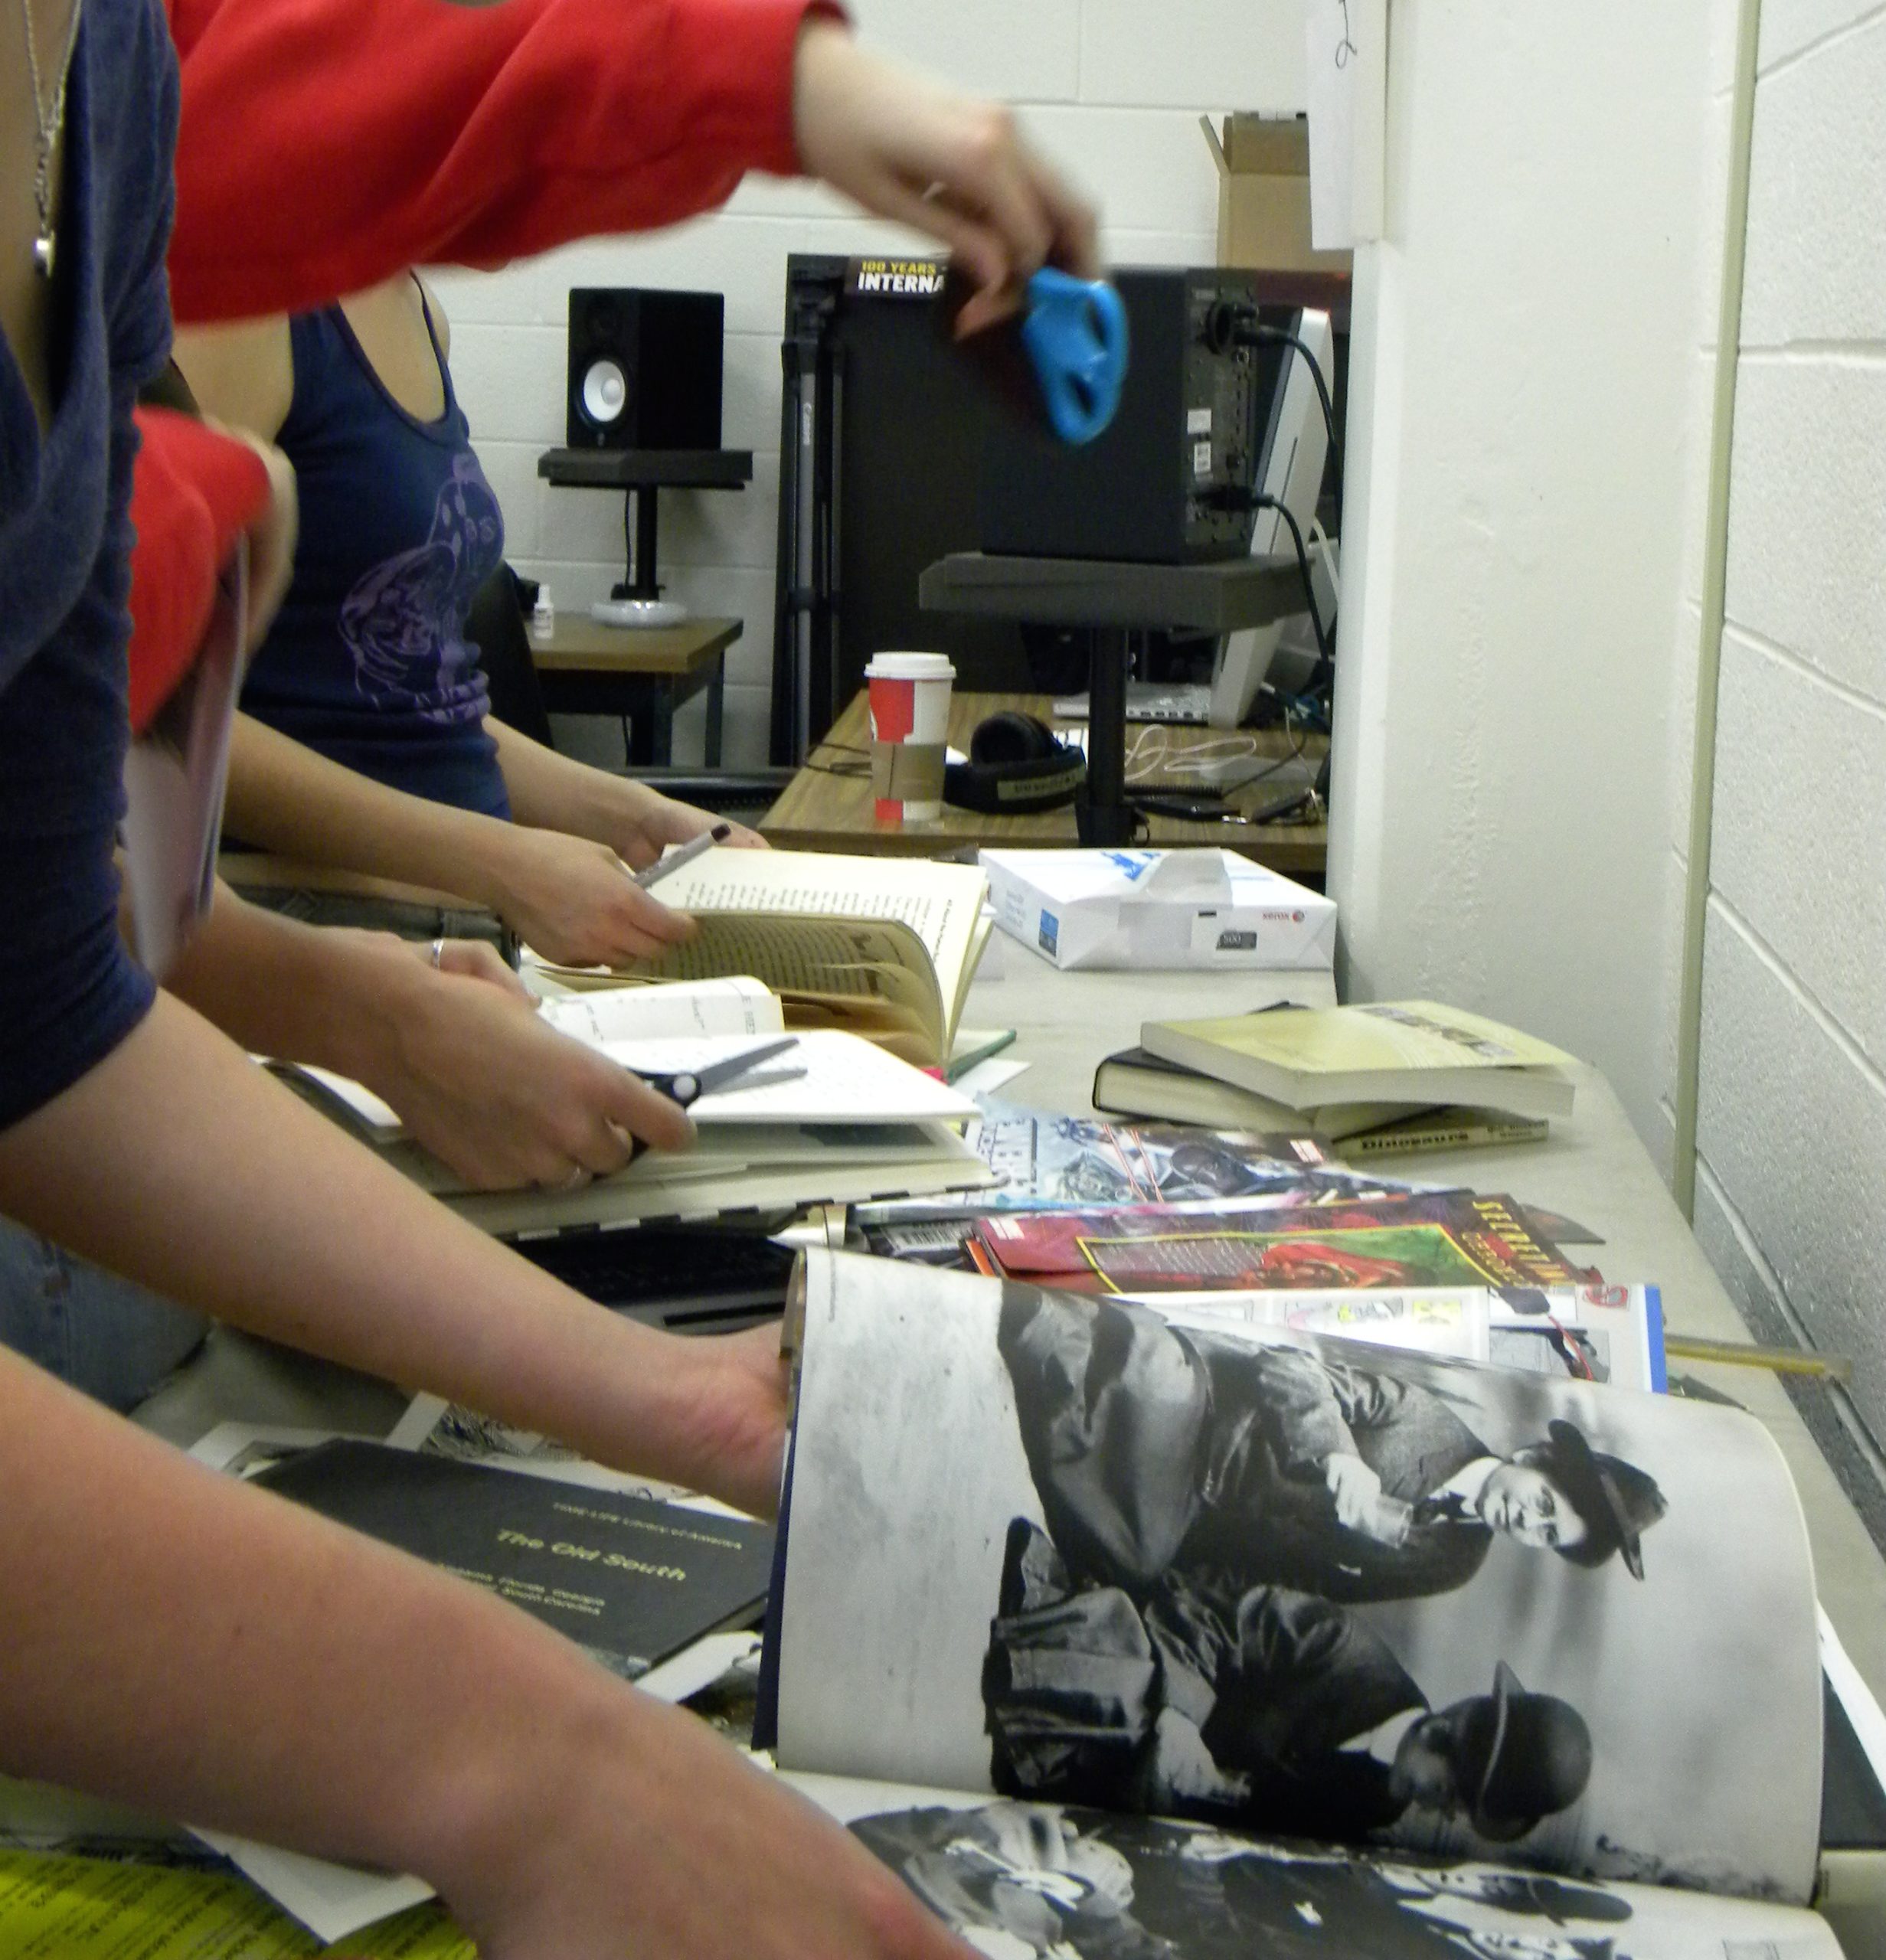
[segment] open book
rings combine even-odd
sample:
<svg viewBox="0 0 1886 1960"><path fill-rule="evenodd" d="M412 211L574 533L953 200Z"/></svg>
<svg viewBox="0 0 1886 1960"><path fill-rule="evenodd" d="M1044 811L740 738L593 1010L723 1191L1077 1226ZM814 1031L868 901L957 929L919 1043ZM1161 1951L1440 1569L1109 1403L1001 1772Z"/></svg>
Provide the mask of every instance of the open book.
<svg viewBox="0 0 1886 1960"><path fill-rule="evenodd" d="M1435 1960L1616 1960L1835 1952L1827 1927L1806 1912L1819 1846L1822 1697L1812 1581L1803 1516L1779 1451L1761 1426L1736 1410L1259 1327L816 1251L803 1269L796 1408L759 1740L985 1952L1126 1956L1432 1955Z"/></svg>
<svg viewBox="0 0 1886 1960"><path fill-rule="evenodd" d="M979 868L933 861L724 848L712 849L660 883L662 903L695 916L700 929L688 944L623 969L635 976L693 980L727 974L755 974L782 998L790 1027L834 1027L867 1037L922 1067L940 1066L950 1058L965 998L992 926L982 914L988 883ZM544 969L574 987L613 984L613 977L552 966Z"/></svg>
<svg viewBox="0 0 1886 1960"><path fill-rule="evenodd" d="M345 1122L407 1176L485 1230L502 1234L747 1211L796 1210L808 1205L931 1194L987 1185L995 1177L955 1128L977 1113L972 1100L874 1044L835 1028L804 1030L791 1050L691 1105L698 1140L682 1153L641 1151L623 1171L575 1190L477 1191L403 1131L396 1112L368 1089L331 1072L289 1064L281 1072L327 1112ZM541 1012L561 1030L639 1073L693 1072L783 1027L780 1001L756 979L734 976L691 983L611 988L544 1001Z"/></svg>

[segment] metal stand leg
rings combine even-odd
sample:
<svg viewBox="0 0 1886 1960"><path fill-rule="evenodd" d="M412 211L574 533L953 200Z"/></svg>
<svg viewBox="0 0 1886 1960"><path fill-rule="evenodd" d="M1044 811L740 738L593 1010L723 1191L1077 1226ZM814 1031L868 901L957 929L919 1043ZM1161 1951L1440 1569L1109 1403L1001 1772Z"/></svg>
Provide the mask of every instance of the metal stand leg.
<svg viewBox="0 0 1886 1960"><path fill-rule="evenodd" d="M625 492L624 517L625 551L627 560L625 580L612 586L611 597L618 599L658 600L662 590L656 577L657 487L649 484Z"/></svg>
<svg viewBox="0 0 1886 1960"><path fill-rule="evenodd" d="M1089 727L1087 786L1084 799L1077 807L1078 835L1083 845L1112 847L1130 844L1136 818L1124 799L1126 678L1129 660L1129 635L1124 628L1093 629L1089 634Z"/></svg>
<svg viewBox="0 0 1886 1960"><path fill-rule="evenodd" d="M721 763L725 679L724 659L721 658L716 659L713 677L708 687L704 741L704 764L708 769L718 769Z"/></svg>

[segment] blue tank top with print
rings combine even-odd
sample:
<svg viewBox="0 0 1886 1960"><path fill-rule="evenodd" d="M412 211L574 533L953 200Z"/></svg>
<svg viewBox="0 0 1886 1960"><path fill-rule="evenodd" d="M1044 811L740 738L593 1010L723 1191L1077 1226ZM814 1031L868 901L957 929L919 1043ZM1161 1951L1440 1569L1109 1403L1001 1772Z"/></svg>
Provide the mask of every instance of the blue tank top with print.
<svg viewBox="0 0 1886 1960"><path fill-rule="evenodd" d="M296 469L301 521L292 585L273 629L249 670L241 705L260 720L328 757L400 790L498 817L510 814L494 742L483 727L489 697L477 648L465 635L466 616L478 587L502 560L503 528L498 503L469 445L468 426L441 357L445 412L436 421L420 421L396 403L371 368L340 308L335 306L293 319L293 398L277 440Z"/></svg>

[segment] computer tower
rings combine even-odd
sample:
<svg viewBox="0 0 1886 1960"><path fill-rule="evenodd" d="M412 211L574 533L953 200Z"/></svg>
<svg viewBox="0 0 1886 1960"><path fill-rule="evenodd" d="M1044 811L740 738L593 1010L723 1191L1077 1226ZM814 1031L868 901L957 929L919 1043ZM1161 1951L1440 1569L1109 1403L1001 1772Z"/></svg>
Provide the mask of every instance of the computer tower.
<svg viewBox="0 0 1886 1960"><path fill-rule="evenodd" d="M1256 474L1260 405L1268 410L1260 349L1212 343L1209 322L1221 301L1257 307L1254 280L1236 269L1121 269L1112 275L1126 309L1129 361L1118 411L1110 428L1089 444L1072 448L1012 413L989 418L979 487L981 545L991 554L1178 564L1237 558L1248 549L1254 517L1245 505Z"/></svg>
<svg viewBox="0 0 1886 1960"><path fill-rule="evenodd" d="M716 451L721 447L724 301L721 294L656 289L577 288L569 291L566 445L570 448Z"/></svg>

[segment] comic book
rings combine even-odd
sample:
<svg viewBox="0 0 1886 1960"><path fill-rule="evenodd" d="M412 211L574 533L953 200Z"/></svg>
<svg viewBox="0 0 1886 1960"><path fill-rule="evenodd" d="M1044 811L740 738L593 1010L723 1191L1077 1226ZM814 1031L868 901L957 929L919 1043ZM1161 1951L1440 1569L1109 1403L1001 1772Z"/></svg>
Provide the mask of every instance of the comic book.
<svg viewBox="0 0 1886 1960"><path fill-rule="evenodd" d="M795 1357L794 1416L756 1740L981 1953L1059 1960L1832 1960L1839 1949L1808 1903L1820 1845L1822 1695L1812 1572L1802 1513L1776 1443L1740 1410L1321 1338L1285 1326L1179 1325L1146 1304L811 1251L787 1325Z"/></svg>
<svg viewBox="0 0 1886 1960"><path fill-rule="evenodd" d="M1543 1287L1588 1284L1599 1276L1573 1263L1511 1197L1460 1191L1392 1195L1381 1200L1304 1206L1255 1214L1240 1210L1138 1210L992 1216L978 1223L976 1241L995 1272L1080 1292L1129 1293L1218 1290L1389 1289L1464 1285Z"/></svg>

